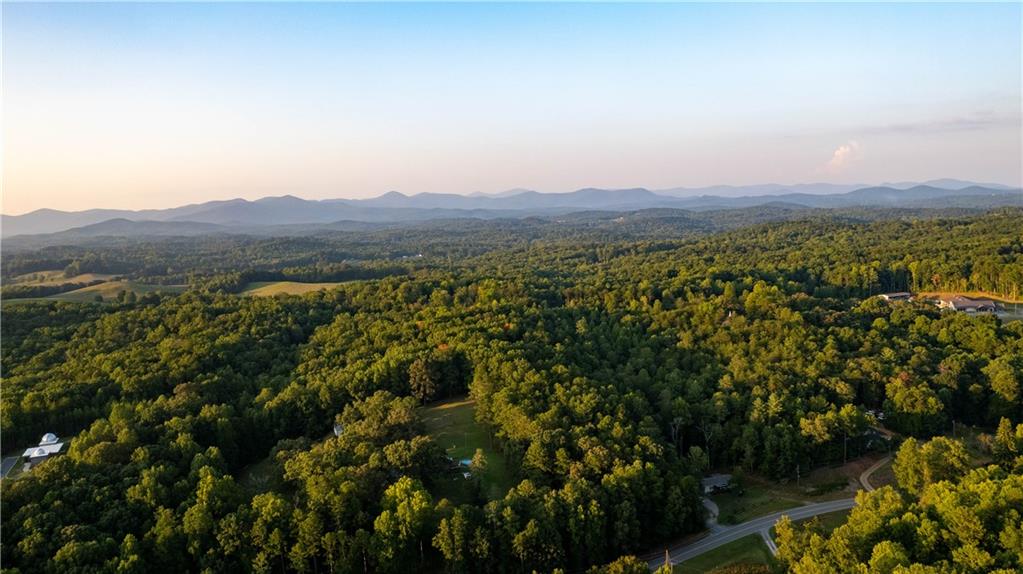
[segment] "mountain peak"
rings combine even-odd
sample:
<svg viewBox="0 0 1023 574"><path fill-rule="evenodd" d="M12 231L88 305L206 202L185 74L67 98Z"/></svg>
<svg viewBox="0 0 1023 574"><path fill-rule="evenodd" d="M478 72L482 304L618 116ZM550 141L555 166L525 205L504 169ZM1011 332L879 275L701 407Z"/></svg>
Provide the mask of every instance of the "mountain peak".
<svg viewBox="0 0 1023 574"><path fill-rule="evenodd" d="M269 196L256 200L255 203L274 203L279 204L286 203L291 204L304 203L308 201L292 195L288 194L287 195L277 196ZM243 202L246 200L240 200Z"/></svg>

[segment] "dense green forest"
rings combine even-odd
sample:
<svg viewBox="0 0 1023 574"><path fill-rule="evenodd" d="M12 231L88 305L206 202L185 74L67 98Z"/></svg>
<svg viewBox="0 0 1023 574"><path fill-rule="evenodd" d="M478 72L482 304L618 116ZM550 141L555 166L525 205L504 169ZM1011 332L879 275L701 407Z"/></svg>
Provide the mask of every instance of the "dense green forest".
<svg viewBox="0 0 1023 574"><path fill-rule="evenodd" d="M895 463L900 485L864 494L846 524L830 534L788 524L779 525L780 567L797 572L975 572L1023 569L1020 498L1023 444L1023 321L943 311L926 302L888 303L873 295L889 291L984 291L1014 299L1023 293L1023 211L948 217L857 217L823 214L703 228L650 216L623 224L482 224L293 238L210 237L51 247L4 254L4 278L45 270L115 274L154 284L189 284L183 294L149 293L96 303L4 300L2 328L3 390L0 415L6 455L53 431L71 442L64 453L2 484L2 562L6 572L549 572L632 572L646 563L622 556L645 554L705 527L700 477L716 469L784 481L875 449L868 429L879 424L905 438ZM463 395L474 400L475 420L511 473L511 487L498 495L478 487L451 495L452 460L424 422L424 408ZM991 466L971 470L940 437L957 423L991 432ZM237 294L248 281L339 281L337 287L300 296L244 297Z"/></svg>
<svg viewBox="0 0 1023 574"><path fill-rule="evenodd" d="M868 566L870 572L905 572L909 573L972 572L1009 574L1023 569L1023 443L1023 423L1014 427L1003 417L992 448L997 464L970 470L967 451L961 442L938 438L921 445L911 438L899 450L894 464L899 485L859 494L856 505L846 523L830 533L822 532L815 523L800 528L784 517L778 524L780 560L787 569L797 574L828 572L857 572Z"/></svg>

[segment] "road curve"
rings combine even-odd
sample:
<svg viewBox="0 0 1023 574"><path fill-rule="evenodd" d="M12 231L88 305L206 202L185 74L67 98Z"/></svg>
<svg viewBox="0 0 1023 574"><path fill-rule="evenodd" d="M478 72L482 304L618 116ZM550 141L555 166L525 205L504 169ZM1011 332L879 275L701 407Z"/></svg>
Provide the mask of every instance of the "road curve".
<svg viewBox="0 0 1023 574"><path fill-rule="evenodd" d="M749 535L770 529L783 515L788 516L795 521L807 519L822 514L850 509L855 505L855 498L849 498L812 504L794 508L761 517L733 526L723 528L693 543L669 549L669 554L672 564L677 564ZM652 571L665 563L663 555L647 562Z"/></svg>
<svg viewBox="0 0 1023 574"><path fill-rule="evenodd" d="M890 455L881 459L867 469L860 475L859 480L865 490L870 491L876 490L870 483L869 478L871 475L885 464L891 460L891 456Z"/></svg>

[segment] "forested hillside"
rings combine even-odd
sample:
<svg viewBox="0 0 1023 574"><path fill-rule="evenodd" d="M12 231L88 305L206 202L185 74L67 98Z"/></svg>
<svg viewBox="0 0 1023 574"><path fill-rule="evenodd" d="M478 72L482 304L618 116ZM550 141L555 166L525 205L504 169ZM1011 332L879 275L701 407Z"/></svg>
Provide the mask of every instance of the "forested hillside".
<svg viewBox="0 0 1023 574"><path fill-rule="evenodd" d="M913 563L958 572L1023 568L1018 497L1023 409L1023 321L940 310L928 302L889 303L873 295L890 291L984 291L1015 300L1023 291L1023 211L1004 210L982 215L866 221L844 215L741 225L726 231L684 229L659 219L595 225L504 227L401 230L298 238L204 237L32 249L3 257L4 278L45 270L118 274L155 284L189 284L182 295L154 292L91 303L4 300L2 329L3 391L0 414L5 450L31 447L48 431L71 441L66 453L2 483L3 568L21 572L500 572L595 571L624 555L646 553L705 527L699 478L716 469L783 481L867 453L872 425L923 442L961 423L997 434L990 455L998 467L933 471L899 452L900 486L866 495L846 525L829 535L780 526L781 566L799 572L896 571ZM462 395L470 398L491 454L506 462L512 488L498 497L473 485L486 460L473 460L464 491L450 492L463 473L424 423L423 408ZM299 296L244 297L237 294L249 281L338 281L337 287ZM620 560L609 572L638 564Z"/></svg>

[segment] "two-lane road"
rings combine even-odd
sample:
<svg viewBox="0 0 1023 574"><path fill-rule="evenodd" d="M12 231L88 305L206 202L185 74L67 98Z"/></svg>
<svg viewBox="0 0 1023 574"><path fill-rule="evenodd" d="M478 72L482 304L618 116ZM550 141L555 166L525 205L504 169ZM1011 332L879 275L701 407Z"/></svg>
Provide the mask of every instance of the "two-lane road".
<svg viewBox="0 0 1023 574"><path fill-rule="evenodd" d="M761 517L733 526L725 527L693 543L677 547L668 551L673 565L692 558L726 544L752 534L756 534L769 529L784 515L795 521L807 519L822 514L850 509L855 505L855 498L817 503L794 508ZM649 567L654 570L664 564L664 559L663 555L648 562Z"/></svg>

